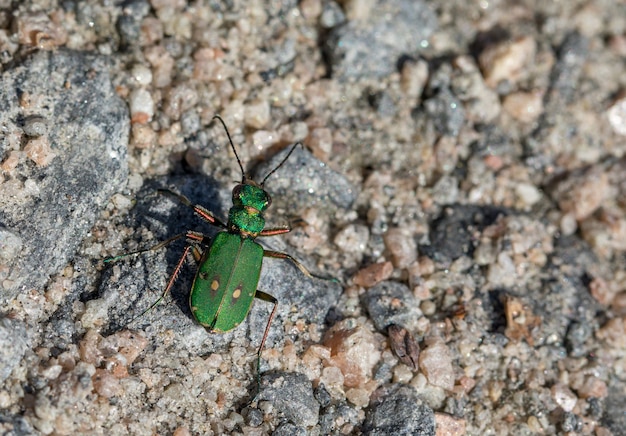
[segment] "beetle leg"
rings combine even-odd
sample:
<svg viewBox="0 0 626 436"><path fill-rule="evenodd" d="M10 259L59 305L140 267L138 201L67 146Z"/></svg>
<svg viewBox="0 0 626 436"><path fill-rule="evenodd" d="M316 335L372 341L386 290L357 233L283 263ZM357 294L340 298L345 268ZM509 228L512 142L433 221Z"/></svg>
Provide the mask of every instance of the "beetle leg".
<svg viewBox="0 0 626 436"><path fill-rule="evenodd" d="M104 259L105 263L113 262L129 256L151 251L155 251L183 237L187 236L187 233L181 233L159 243L151 247L144 249L139 250L108 258Z"/></svg>
<svg viewBox="0 0 626 436"><path fill-rule="evenodd" d="M112 262L128 256L156 250L165 246L176 240L184 237L187 239L188 243L175 268L169 279L167 284L160 298L158 299L140 314L132 319L126 324L129 324L149 311L159 304L170 290L175 282L190 251L193 250L192 254L197 261L198 254L201 258L202 253L198 245L201 243L211 242L209 238L198 232L189 231L187 232L176 235L152 247L145 249L105 259L104 262Z"/></svg>
<svg viewBox="0 0 626 436"><path fill-rule="evenodd" d="M214 214L204 207L198 204L194 204L186 197L171 190L167 189L158 189L157 191L162 194L173 196L186 206L191 207L198 216L209 223L225 229L227 226L219 219L213 215Z"/></svg>
<svg viewBox="0 0 626 436"><path fill-rule="evenodd" d="M271 250L264 250L264 257L270 257L289 260L308 277L314 277L301 263L291 256L285 253Z"/></svg>
<svg viewBox="0 0 626 436"><path fill-rule="evenodd" d="M287 233L291 231L296 227L302 227L307 225L307 223L304 219L300 218L297 218L290 220L289 224L281 227L266 229L260 232L258 236L272 236Z"/></svg>
<svg viewBox="0 0 626 436"><path fill-rule="evenodd" d="M207 246L210 245L211 239L211 238L199 232L192 231L188 231L185 233L188 244L191 245L196 246L200 244L203 244Z"/></svg>
<svg viewBox="0 0 626 436"><path fill-rule="evenodd" d="M186 260L187 256L189 252L193 247L191 244L186 246L174 270L171 275L165 288L159 300L153 304L153 306L158 303L158 301L163 299L168 292L169 292L177 278Z"/></svg>
<svg viewBox="0 0 626 436"><path fill-rule="evenodd" d="M199 243L209 239L209 238L197 232L189 231L184 234L188 240L188 244L185 248L174 269L162 294L158 299L139 315L131 320L129 323L142 316L160 303L171 289L177 278L183 266L190 251L191 251L194 258L198 263L203 254L198 246Z"/></svg>
<svg viewBox="0 0 626 436"><path fill-rule="evenodd" d="M272 236L281 234L288 233L292 230L290 226L286 226L284 227L280 227L276 228L266 229L260 232L258 236Z"/></svg>
<svg viewBox="0 0 626 436"><path fill-rule="evenodd" d="M278 301L276 298L269 294L259 290L257 290L254 297L273 304L273 308L268 320L261 343L258 350L257 355L257 395L260 388L260 363L261 355L264 345L269 334L271 323L275 315L277 309Z"/></svg>
<svg viewBox="0 0 626 436"><path fill-rule="evenodd" d="M325 277L313 274L303 265L297 260L291 256L285 253L271 250L264 250L264 256L269 257L281 259L285 259L290 261L305 275L310 278L315 278L325 280L329 280L337 282L337 279L330 277Z"/></svg>
<svg viewBox="0 0 626 436"><path fill-rule="evenodd" d="M151 310L161 302L172 287L177 278L189 252L194 246L190 244L186 246L186 247L169 279L167 284L162 294L159 298L140 314L132 319L128 324L132 323L136 319L141 317Z"/></svg>
<svg viewBox="0 0 626 436"><path fill-rule="evenodd" d="M184 237L187 239L190 244L194 244L198 243L203 242L206 237L199 232L187 231L186 233L182 233L169 238L153 246L148 248L135 251L104 259L104 263L114 262L121 259L129 256L143 253L151 251L155 251L166 246L175 241Z"/></svg>
<svg viewBox="0 0 626 436"><path fill-rule="evenodd" d="M197 232L189 231L184 234L187 238L189 243L185 248L173 272L170 277L166 286L160 298L147 309L148 310L152 309L153 307L161 301L170 290L177 278L184 264L188 254L192 249L199 250L196 245L205 239L205 236Z"/></svg>
<svg viewBox="0 0 626 436"><path fill-rule="evenodd" d="M273 308L268 320L262 340L259 349L258 355L260 356L262 350L268 335L271 323L277 309L278 301L276 298L269 294L259 290L257 290L254 297L273 304Z"/></svg>

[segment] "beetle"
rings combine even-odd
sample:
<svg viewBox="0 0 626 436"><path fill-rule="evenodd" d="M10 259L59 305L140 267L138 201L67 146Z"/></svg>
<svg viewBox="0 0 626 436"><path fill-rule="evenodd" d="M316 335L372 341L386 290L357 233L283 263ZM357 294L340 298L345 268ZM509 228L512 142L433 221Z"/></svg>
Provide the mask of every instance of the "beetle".
<svg viewBox="0 0 626 436"><path fill-rule="evenodd" d="M266 228L263 214L271 204L271 197L264 187L265 183L287 160L300 143L296 143L281 162L258 183L246 174L225 122L218 114L212 120L218 120L223 126L242 173L242 180L232 190L232 204L226 224L203 206L191 202L187 197L167 189L158 189L160 193L171 196L192 209L203 220L221 229L213 238L192 230L174 236L152 247L105 259L105 262L112 262L128 256L159 249L181 238L186 238L187 244L172 273L160 298L138 316L140 317L161 302L174 284L189 254L196 260L198 266L189 297L189 305L194 319L211 332L222 333L232 330L245 320L251 308L254 297L273 304L257 354L257 370L259 370L260 356L269 333L270 327L278 306L278 301L274 296L257 289L264 257L269 257L289 260L309 278L330 279L311 274L299 261L286 253L264 249L255 239L259 237L280 235L292 231L290 226Z"/></svg>

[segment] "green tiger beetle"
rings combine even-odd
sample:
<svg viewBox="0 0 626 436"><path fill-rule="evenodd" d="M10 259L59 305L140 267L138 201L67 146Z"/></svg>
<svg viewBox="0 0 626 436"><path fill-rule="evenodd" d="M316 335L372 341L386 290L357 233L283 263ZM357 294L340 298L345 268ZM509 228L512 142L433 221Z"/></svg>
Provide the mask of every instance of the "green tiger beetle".
<svg viewBox="0 0 626 436"><path fill-rule="evenodd" d="M300 143L296 143L285 157L259 184L246 175L225 123L218 114L213 119L219 120L223 126L242 173L242 180L232 191L233 205L230 209L226 224L203 206L193 203L186 197L167 189L162 189L158 192L173 196L186 206L191 207L200 218L222 230L213 238L191 230L174 236L150 248L145 249L105 259L105 262L112 262L131 255L157 250L183 237L187 239L187 244L170 277L160 298L138 316L141 316L159 304L171 289L190 251L198 265L189 298L190 309L195 320L211 332L223 333L232 330L245 320L250 310L254 298L274 304L257 353L257 370L260 378L260 356L269 333L271 323L276 313L278 301L274 296L257 289L264 257L269 257L289 260L308 277L329 280L312 274L298 261L286 253L264 249L254 238L261 236L273 236L290 232L292 227L286 226L266 229L263 213L271 204L271 197L263 188L268 178L284 164Z"/></svg>

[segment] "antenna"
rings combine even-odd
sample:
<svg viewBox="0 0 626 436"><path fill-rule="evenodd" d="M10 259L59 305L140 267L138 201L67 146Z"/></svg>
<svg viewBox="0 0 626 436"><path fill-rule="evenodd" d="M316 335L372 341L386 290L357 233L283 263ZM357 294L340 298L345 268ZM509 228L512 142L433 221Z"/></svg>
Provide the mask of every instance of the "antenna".
<svg viewBox="0 0 626 436"><path fill-rule="evenodd" d="M300 142L296 142L292 147L288 153L278 165L267 174L260 184L261 187L263 187L266 180L282 166L287 160L294 151L295 150L297 146L302 145L302 143Z"/></svg>
<svg viewBox="0 0 626 436"><path fill-rule="evenodd" d="M214 115L212 119L214 120L216 119L220 121L223 126L230 143L232 149L236 157L238 164L240 167L242 175L242 183L244 182L246 178L244 169L243 168L241 161L238 155L230 135L227 127L223 119L218 115Z"/></svg>

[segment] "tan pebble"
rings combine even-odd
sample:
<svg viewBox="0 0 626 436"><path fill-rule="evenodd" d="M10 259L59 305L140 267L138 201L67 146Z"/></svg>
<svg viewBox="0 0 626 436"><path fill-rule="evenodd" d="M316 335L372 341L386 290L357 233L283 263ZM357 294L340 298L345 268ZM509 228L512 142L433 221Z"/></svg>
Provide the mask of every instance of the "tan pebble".
<svg viewBox="0 0 626 436"><path fill-rule="evenodd" d="M353 280L355 284L368 288L373 286L390 277L393 272L393 265L389 262L382 262L380 263L372 264L358 271Z"/></svg>
<svg viewBox="0 0 626 436"><path fill-rule="evenodd" d="M466 422L464 419L456 418L450 415L444 413L436 412L435 414L436 432L436 436L461 436L466 434Z"/></svg>
<svg viewBox="0 0 626 436"><path fill-rule="evenodd" d="M521 122L528 123L535 121L543 111L543 95L539 92L517 92L508 95L504 98L503 105L504 109L514 118Z"/></svg>
<svg viewBox="0 0 626 436"><path fill-rule="evenodd" d="M516 82L525 70L531 66L535 57L536 49L536 41L530 36L517 39L513 41L508 41L492 46L487 47L479 56L479 62L485 78L486 83L491 87L496 87L500 81L505 80L512 82Z"/></svg>

